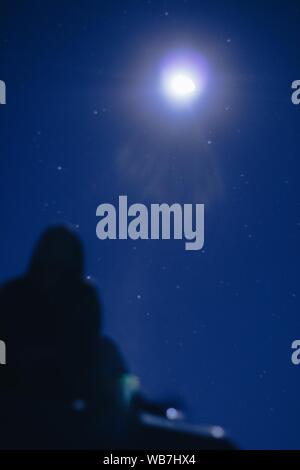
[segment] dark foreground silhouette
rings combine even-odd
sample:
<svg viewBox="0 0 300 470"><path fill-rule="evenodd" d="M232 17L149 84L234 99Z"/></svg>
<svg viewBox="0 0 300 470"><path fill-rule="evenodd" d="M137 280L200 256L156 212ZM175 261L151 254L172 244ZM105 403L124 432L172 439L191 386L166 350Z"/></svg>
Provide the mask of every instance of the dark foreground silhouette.
<svg viewBox="0 0 300 470"><path fill-rule="evenodd" d="M4 285L0 291L0 338L7 344L7 364L0 367L0 449L151 449L225 448L231 445L221 437L219 428L197 429L165 419L165 409L145 401L136 388L136 382L128 372L125 362L116 345L102 334L102 314L96 290L84 280L83 252L80 240L69 230L63 227L55 227L49 229L43 234L34 251L28 271L25 275Z"/></svg>

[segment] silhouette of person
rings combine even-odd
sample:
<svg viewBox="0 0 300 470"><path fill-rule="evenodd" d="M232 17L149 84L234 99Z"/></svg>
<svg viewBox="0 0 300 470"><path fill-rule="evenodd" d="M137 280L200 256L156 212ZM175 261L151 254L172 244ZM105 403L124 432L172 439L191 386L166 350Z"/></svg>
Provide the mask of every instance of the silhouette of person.
<svg viewBox="0 0 300 470"><path fill-rule="evenodd" d="M163 418L165 410L157 404L150 402L139 392L137 379L129 375L123 359L115 344L102 334L102 314L96 291L83 277L84 267L83 251L79 238L69 229L60 226L47 229L35 247L28 270L22 277L8 282L0 290L0 338L7 345L6 352L7 364L0 367L0 449L7 449L164 449L223 448L230 447L229 443L206 434L201 435L190 429L177 427Z"/></svg>
<svg viewBox="0 0 300 470"><path fill-rule="evenodd" d="M113 342L102 336L102 314L96 291L83 277L84 264L83 251L79 238L67 228L59 226L47 229L35 247L27 273L23 276L4 285L0 291L0 336L7 346L7 365L0 369L0 420L9 424L1 430L0 443L1 448L98 448L117 445L117 435L121 433L123 411L121 381L127 370L123 359Z"/></svg>

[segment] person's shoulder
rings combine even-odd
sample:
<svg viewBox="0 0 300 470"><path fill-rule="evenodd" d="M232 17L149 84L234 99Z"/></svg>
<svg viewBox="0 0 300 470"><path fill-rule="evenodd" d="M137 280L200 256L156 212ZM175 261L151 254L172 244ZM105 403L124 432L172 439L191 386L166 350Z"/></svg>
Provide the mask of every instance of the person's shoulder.
<svg viewBox="0 0 300 470"><path fill-rule="evenodd" d="M114 351L118 350L118 348L115 341L111 338L105 335L101 335L99 338L100 345L101 349L108 351Z"/></svg>
<svg viewBox="0 0 300 470"><path fill-rule="evenodd" d="M26 283L24 279L20 278L16 278L6 282L0 286L0 314L3 321L3 316L5 311L13 310L18 309L23 306L24 295L26 291L25 283Z"/></svg>
<svg viewBox="0 0 300 470"><path fill-rule="evenodd" d="M22 290L23 290L26 284L26 280L25 277L18 277L20 278L15 278L5 282L0 285L0 295L6 295L13 294L15 295Z"/></svg>
<svg viewBox="0 0 300 470"><path fill-rule="evenodd" d="M99 339L100 351L102 359L110 369L115 371L115 373L123 374L127 372L127 367L124 359L119 348L116 343L113 339L105 335L101 335Z"/></svg>
<svg viewBox="0 0 300 470"><path fill-rule="evenodd" d="M76 287L77 293L80 296L88 302L96 303L97 304L99 303L97 286L89 281L85 280L81 280Z"/></svg>
<svg viewBox="0 0 300 470"><path fill-rule="evenodd" d="M97 292L97 286L95 285L89 280L79 278L77 279L70 279L66 281L66 285L73 290L75 289L75 290L78 294L90 296L88 295L95 295Z"/></svg>

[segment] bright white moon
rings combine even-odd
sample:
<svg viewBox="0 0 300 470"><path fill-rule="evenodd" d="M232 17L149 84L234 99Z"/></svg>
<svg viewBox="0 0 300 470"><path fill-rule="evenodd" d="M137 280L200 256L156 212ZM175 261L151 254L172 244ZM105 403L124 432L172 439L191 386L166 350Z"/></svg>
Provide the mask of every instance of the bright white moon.
<svg viewBox="0 0 300 470"><path fill-rule="evenodd" d="M172 51L161 61L160 86L163 96L168 98L170 102L185 108L187 104L189 110L192 102L196 102L200 96L204 93L208 80L209 69L205 58L197 51L188 50L184 48Z"/></svg>
<svg viewBox="0 0 300 470"><path fill-rule="evenodd" d="M168 88L170 93L175 96L181 97L185 97L190 95L194 93L196 89L196 86L194 82L191 77L188 76L183 74L177 74L169 78Z"/></svg>
<svg viewBox="0 0 300 470"><path fill-rule="evenodd" d="M198 76L188 71L175 69L165 72L163 78L163 86L164 92L171 100L179 102L186 102L190 101L195 98L201 90L201 83Z"/></svg>

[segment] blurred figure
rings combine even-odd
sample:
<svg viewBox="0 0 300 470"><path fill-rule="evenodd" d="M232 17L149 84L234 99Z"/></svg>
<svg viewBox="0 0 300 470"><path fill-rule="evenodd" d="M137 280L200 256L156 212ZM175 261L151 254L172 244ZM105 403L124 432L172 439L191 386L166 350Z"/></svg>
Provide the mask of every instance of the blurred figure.
<svg viewBox="0 0 300 470"><path fill-rule="evenodd" d="M101 310L95 289L83 279L84 262L81 242L75 234L65 227L53 227L45 231L35 248L28 271L23 277L9 282L0 290L0 335L7 345L7 364L0 370L0 418L2 423L8 423L0 432L0 447L5 448L98 448L119 445L117 438L123 425L122 379L127 370L121 355L111 340L102 337Z"/></svg>
<svg viewBox="0 0 300 470"><path fill-rule="evenodd" d="M9 282L0 289L0 338L7 345L6 364L0 368L0 449L170 449L209 449L230 448L230 444L223 439L222 428L195 428L180 422L183 416L172 404L161 404L150 401L139 392L139 380L134 376L129 374L121 354L113 342L102 335L102 313L95 289L83 279L84 263L81 241L73 232L63 227L53 227L44 232L35 249L28 270L24 276Z"/></svg>

